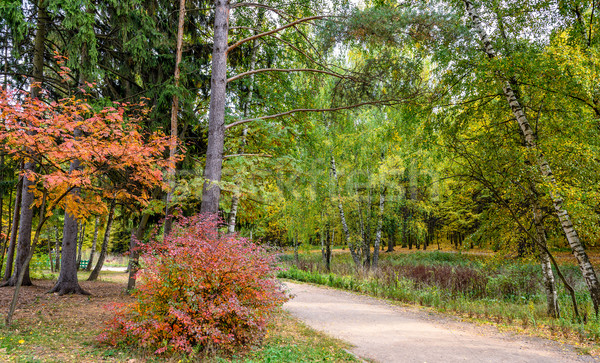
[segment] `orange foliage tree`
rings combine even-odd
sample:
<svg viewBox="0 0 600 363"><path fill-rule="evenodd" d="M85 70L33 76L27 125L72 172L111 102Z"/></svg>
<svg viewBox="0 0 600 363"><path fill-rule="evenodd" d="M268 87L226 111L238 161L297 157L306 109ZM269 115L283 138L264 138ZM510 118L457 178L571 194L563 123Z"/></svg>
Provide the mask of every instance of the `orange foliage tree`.
<svg viewBox="0 0 600 363"><path fill-rule="evenodd" d="M162 179L163 170L169 167L173 161L164 156L170 140L160 133L143 133L140 125L148 110L141 104L116 104L95 110L83 97L72 97L50 102L31 97L25 92L16 92L0 89L0 146L9 156L26 161L33 161L36 165L35 169L26 171L24 177L33 182L30 190L34 193L36 206L41 207L45 202L45 207L40 216L34 242L38 240L40 228L54 210L61 209L78 219L85 218L91 213L105 213L107 206L104 200L135 201L145 204L149 197L149 190L159 187L166 187ZM32 254L31 240L18 248L14 277L22 279ZM73 169L71 163L77 159L79 166ZM75 270L73 279L77 285L77 278Z"/></svg>

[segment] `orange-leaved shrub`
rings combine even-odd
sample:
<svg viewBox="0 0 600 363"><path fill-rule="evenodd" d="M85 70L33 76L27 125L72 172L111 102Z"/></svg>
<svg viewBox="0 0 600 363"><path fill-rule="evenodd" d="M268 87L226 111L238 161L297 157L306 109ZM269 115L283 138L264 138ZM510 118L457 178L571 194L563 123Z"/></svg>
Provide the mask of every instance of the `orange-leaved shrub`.
<svg viewBox="0 0 600 363"><path fill-rule="evenodd" d="M168 352L186 352L214 350L229 352L259 342L266 332L266 321L275 308L288 299L275 278L275 257L251 242L234 234L220 234L217 230L219 219L213 216L198 215L187 218L181 218L175 225L170 235L164 240L154 240L140 247L142 266L137 276L138 287L133 294L135 298L133 303L115 307L115 314L99 337L100 341L114 345L122 344L133 345L155 349L156 354Z"/></svg>

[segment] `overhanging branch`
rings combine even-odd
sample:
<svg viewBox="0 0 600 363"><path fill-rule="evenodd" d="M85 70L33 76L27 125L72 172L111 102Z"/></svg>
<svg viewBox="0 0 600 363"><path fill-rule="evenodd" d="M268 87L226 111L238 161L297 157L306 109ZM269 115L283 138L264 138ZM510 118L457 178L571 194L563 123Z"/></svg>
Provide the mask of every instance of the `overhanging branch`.
<svg viewBox="0 0 600 363"><path fill-rule="evenodd" d="M283 72L287 73L294 72L301 72L320 73L330 75L338 78L347 79L352 79L351 77L345 76L334 72L323 70L307 68L294 68L290 69L272 68L265 68L261 69L257 69L238 74L228 79L227 78L227 83L231 82L244 77L247 76L259 73L270 72Z"/></svg>
<svg viewBox="0 0 600 363"><path fill-rule="evenodd" d="M299 19L290 23L284 25L278 28L265 32L248 37L237 42L228 47L226 53L228 53L239 46L245 43L271 34L276 33L287 28L292 27L299 24L313 20L317 20L326 18L331 16L313 16Z"/></svg>
<svg viewBox="0 0 600 363"><path fill-rule="evenodd" d="M227 125L225 127L226 130L233 127L250 122L254 121L271 119L288 115L301 112L330 112L351 109L356 108L367 105L390 105L400 103L399 101L395 100L382 100L378 101L369 101L351 105L331 108L315 109L295 109L281 113L272 115L268 115L259 117L240 120Z"/></svg>

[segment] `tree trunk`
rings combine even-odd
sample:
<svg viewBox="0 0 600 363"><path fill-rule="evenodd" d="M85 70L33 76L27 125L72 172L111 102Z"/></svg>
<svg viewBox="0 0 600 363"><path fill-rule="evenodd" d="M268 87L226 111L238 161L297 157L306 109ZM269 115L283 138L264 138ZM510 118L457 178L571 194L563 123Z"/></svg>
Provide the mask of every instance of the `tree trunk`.
<svg viewBox="0 0 600 363"><path fill-rule="evenodd" d="M294 258L295 264L297 267L299 263L298 244L298 232L296 232L293 240L294 246Z"/></svg>
<svg viewBox="0 0 600 363"><path fill-rule="evenodd" d="M0 262L0 276L2 276L2 269L4 265L4 261L6 257L7 249L7 245L10 238L11 233L10 233L12 226L12 189L10 189L9 194L9 201L7 213L8 215L8 224L7 228L8 232L7 236L3 239L2 252L2 256ZM2 213L0 209L0 211L0 216Z"/></svg>
<svg viewBox="0 0 600 363"><path fill-rule="evenodd" d="M359 225L361 234L362 242L361 248L362 252L362 256L361 256L363 260L362 265L363 269L368 270L370 267L370 244L367 231L366 230L363 215L362 207L361 198L358 188L355 188L358 200L358 205Z"/></svg>
<svg viewBox="0 0 600 363"><path fill-rule="evenodd" d="M31 236L33 217L33 207L34 195L29 190L29 188L34 186L35 182L31 179L24 176L21 194L21 199L20 222L16 248L17 250L13 273L6 283L2 286L15 286L21 270L25 268L22 284L26 286L33 285L29 275L29 267L24 265L31 246ZM24 164L24 170L33 170L35 162L29 161Z"/></svg>
<svg viewBox="0 0 600 363"><path fill-rule="evenodd" d="M229 27L229 0L215 0L214 40L213 45L211 82L211 96L209 108L209 125L205 168L204 173L204 182L201 207L201 213L217 213L219 208L220 188L219 184L221 179L225 130L224 119L226 98L228 33Z"/></svg>
<svg viewBox="0 0 600 363"><path fill-rule="evenodd" d="M372 267L375 271L378 267L379 251L379 245L381 241L383 223L383 219L385 203L385 189L383 189L380 194L379 209L378 224L376 233L376 237L374 243L374 247Z"/></svg>
<svg viewBox="0 0 600 363"><path fill-rule="evenodd" d="M61 256L60 249L61 240L58 229L55 225L54 229L55 233L55 267L56 271L60 271L60 254Z"/></svg>
<svg viewBox="0 0 600 363"><path fill-rule="evenodd" d="M115 206L116 205L115 200L112 200L108 216L108 218L102 246L100 254L97 263L94 268L87 280L88 281L95 281L98 277L103 265L104 261L106 257L111 228L112 226L114 214Z"/></svg>
<svg viewBox="0 0 600 363"><path fill-rule="evenodd" d="M88 263L85 270L90 272L93 261L95 253L97 242L99 227L99 221L100 217L96 216L95 220L94 235L90 254L89 258Z"/></svg>
<svg viewBox="0 0 600 363"><path fill-rule="evenodd" d="M347 244L356 267L360 267L360 258L357 252L357 249L353 241L351 241L349 229L346 220L342 202L341 200L341 196L338 189L338 179L335 161L334 157L332 155L331 160L331 169L334 179L336 192L338 199L338 207L343 229L346 244Z"/></svg>
<svg viewBox="0 0 600 363"><path fill-rule="evenodd" d="M58 293L59 297L65 294L79 294L90 295L79 286L77 273L78 269L77 258L77 252L79 224L76 216L72 214L70 208L65 211L63 234L61 257L61 267L58 279L56 283L49 293ZM80 161L76 159L71 162L69 173L73 173L80 169ZM69 194L73 196L79 196L80 188L73 188ZM74 131L75 137L81 136L81 130L77 129Z"/></svg>
<svg viewBox="0 0 600 363"><path fill-rule="evenodd" d="M16 279L14 293L7 313L5 319L5 324L8 328L11 325L14 312L15 311L21 286L23 285L23 280L28 269L29 264L34 254L35 248L37 244L40 234L42 227L48 218L45 214L46 200L47 195L48 194L44 193L41 205L40 210L38 221L38 226L37 226L33 242L27 256L25 257L23 265L24 267L19 272Z"/></svg>
<svg viewBox="0 0 600 363"><path fill-rule="evenodd" d="M320 242L321 252L322 261L325 265L326 263L326 257L325 242L325 238L323 230L322 229L319 233Z"/></svg>
<svg viewBox="0 0 600 363"><path fill-rule="evenodd" d="M82 251L83 243L85 236L85 230L86 226L85 222L84 222L81 228L78 239L78 245L77 250L78 250L76 263L77 267L77 269L79 269L81 261L82 255Z"/></svg>
<svg viewBox="0 0 600 363"><path fill-rule="evenodd" d="M593 267L589 259L568 212L563 206L563 201L562 197L558 192L560 189L557 183L550 167L542 151L538 149L536 136L511 85L508 81L503 84L503 91L512 112L518 123L528 148L535 151L537 163L544 181L551 186L549 193L551 199L555 210L563 230L588 286L596 315L598 315L600 304L600 284ZM491 42L486 32L481 23L481 19L470 0L464 0L468 14L473 24L475 31L479 34L481 41L484 45L486 54L490 59L495 58L496 54Z"/></svg>
<svg viewBox="0 0 600 363"><path fill-rule="evenodd" d="M23 183L21 206L20 225L17 246L17 255L15 263L14 273L3 286L16 286L21 269L25 269L23 276L22 284L26 286L32 285L29 273L29 267L24 264L26 260L31 246L31 234L33 219L33 206L34 196L29 187L35 187L35 181L25 177ZM48 21L44 0L39 0L37 5L37 27L34 42L33 67L33 78L36 83L31 86L31 98L39 98L41 91L41 84L43 80L44 55L45 51L46 29ZM31 160L27 160L24 164L23 172L33 171L35 167L35 162Z"/></svg>
<svg viewBox="0 0 600 363"><path fill-rule="evenodd" d="M182 49L185 14L185 0L180 0L179 5L178 28L177 37L176 54L174 74L174 85L177 93L178 92L180 73L180 66L182 55ZM171 116L171 132L169 152L169 156L171 160L174 160L177 152L177 136L178 124L177 120L178 112L178 94L174 93L172 101ZM166 236L170 233L172 226L172 203L173 191L175 183L175 165L173 165L168 172L168 179L170 186L166 199L166 213L164 227L164 236Z"/></svg>
<svg viewBox="0 0 600 363"><path fill-rule="evenodd" d="M547 312L550 317L557 318L560 316L560 311L558 301L556 285L551 263L549 255L546 252L541 246L535 245L539 251L539 256L543 274L545 291L547 300ZM543 225L542 214L537 202L535 200L532 205L534 220L536 231L535 235L538 239L538 244L540 245L547 246L545 229Z"/></svg>
<svg viewBox="0 0 600 363"><path fill-rule="evenodd" d="M127 291L131 291L135 288L136 278L136 274L138 270L139 266L139 250L137 244L138 242L142 241L147 223L149 219L150 215L146 213L143 213L140 223L134 235L133 231L132 233L130 245L130 259L128 268L129 272L128 280Z"/></svg>
<svg viewBox="0 0 600 363"><path fill-rule="evenodd" d="M395 242L396 235L394 232L395 232L395 228L394 230L391 234L390 232L388 235L387 252L394 252Z"/></svg>
<svg viewBox="0 0 600 363"><path fill-rule="evenodd" d="M17 235L19 228L22 190L23 178L21 177L18 182L16 188L15 198L14 205L13 222L11 227L9 243L6 259L6 268L4 272L4 280L9 280L11 276L13 267L14 257L15 248L17 239Z"/></svg>

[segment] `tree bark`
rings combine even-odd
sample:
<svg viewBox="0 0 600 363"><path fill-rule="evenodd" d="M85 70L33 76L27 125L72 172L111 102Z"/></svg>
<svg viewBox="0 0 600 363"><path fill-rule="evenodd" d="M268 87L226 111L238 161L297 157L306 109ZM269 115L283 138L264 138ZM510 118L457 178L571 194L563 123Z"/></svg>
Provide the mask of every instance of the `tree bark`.
<svg viewBox="0 0 600 363"><path fill-rule="evenodd" d="M111 228L112 226L115 208L115 200L112 200L108 216L108 218L102 246L98 261L90 275L86 281L95 281L98 277L103 265L104 261L106 257Z"/></svg>
<svg viewBox="0 0 600 363"><path fill-rule="evenodd" d="M17 235L19 228L21 205L22 190L23 178L21 177L18 182L16 188L14 207L13 222L11 228L9 243L6 260L6 268L4 272L4 280L9 280L11 276L13 268L14 256L15 248L17 239Z"/></svg>
<svg viewBox="0 0 600 363"><path fill-rule="evenodd" d="M85 270L87 271L91 271L91 267L93 262L94 257L96 248L99 229L99 221L100 217L96 216L95 220L94 235L93 239L92 246L89 258L88 263Z"/></svg>
<svg viewBox="0 0 600 363"><path fill-rule="evenodd" d="M351 242L351 238L348 226L346 220L340 193L339 192L338 179L336 167L335 160L333 156L331 156L331 171L334 178L335 186L335 193L337 194L338 200L337 206L338 206L340 216L344 233L345 240L346 244L347 244L356 267L361 267L360 258L358 254L357 249L352 240Z"/></svg>
<svg viewBox="0 0 600 363"><path fill-rule="evenodd" d="M547 300L547 314L554 318L558 318L560 315L556 285L549 254L540 246L547 246L546 233L543 225L542 214L541 210L538 205L537 201L533 201L532 205L534 220L536 231L536 236L538 239L538 244L535 245L539 251L539 256L543 274L545 291Z"/></svg>
<svg viewBox="0 0 600 363"><path fill-rule="evenodd" d="M589 259L568 212L563 206L563 200L561 195L557 191L560 189L552 172L551 168L542 151L538 148L536 136L510 83L506 81L503 86L503 91L508 103L524 137L527 147L536 153L536 160L544 181L550 185L549 195L553 203L555 211L564 232L575 257L579 264L580 269L588 287L596 315L598 315L600 306L600 285L594 269ZM485 52L490 59L495 58L496 54L491 42L485 30L482 25L481 20L478 14L470 0L464 0L467 12L473 24L475 31L479 34L481 42L484 44Z"/></svg>
<svg viewBox="0 0 600 363"><path fill-rule="evenodd" d="M204 172L204 182L201 209L201 213L217 213L219 208L220 188L219 184L221 180L225 131L224 119L226 98L228 34L229 26L229 0L215 0L214 40L213 45L211 82L211 96L209 108L209 126L205 167Z"/></svg>
<svg viewBox="0 0 600 363"><path fill-rule="evenodd" d="M180 65L182 57L182 49L185 14L185 0L180 0L179 5L178 28L177 37L176 54L174 74L174 81L175 89L178 89L180 77ZM168 172L168 179L170 186L166 199L166 213L164 227L164 236L169 235L172 228L172 224L173 220L172 215L173 208L172 207L173 191L175 183L175 172L176 166L173 164L172 168ZM169 157L173 161L177 153L177 146L178 124L177 120L179 101L178 94L174 93L172 101L171 116L171 136L169 152Z"/></svg>
<svg viewBox="0 0 600 363"><path fill-rule="evenodd" d="M60 296L67 294L80 294L89 295L89 293L82 289L78 281L77 270L78 272L77 255L77 250L79 231L79 224L77 218L68 207L65 212L63 231L63 235L61 257L61 267L58 279L56 283L49 293L56 293ZM80 161L76 159L71 162L69 173L70 174L80 169ZM78 196L80 192L80 188L73 188L69 194L74 197ZM75 137L81 136L81 130L77 129L74 131Z"/></svg>

